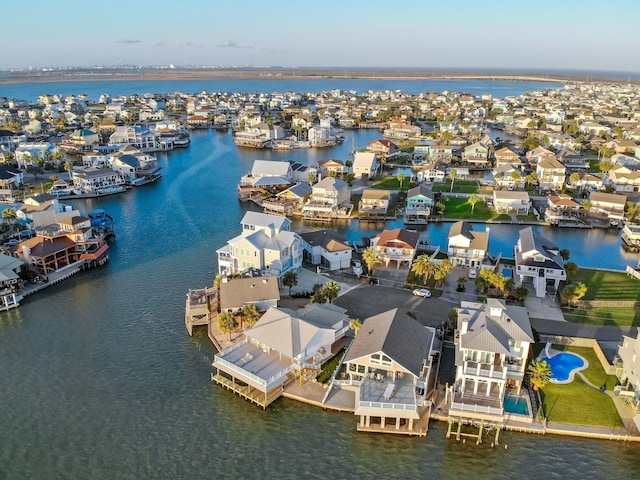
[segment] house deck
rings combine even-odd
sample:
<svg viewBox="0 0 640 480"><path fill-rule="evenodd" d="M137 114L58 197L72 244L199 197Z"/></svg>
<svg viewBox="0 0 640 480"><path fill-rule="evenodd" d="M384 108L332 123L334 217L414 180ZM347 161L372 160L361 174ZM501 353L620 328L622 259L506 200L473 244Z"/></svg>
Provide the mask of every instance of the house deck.
<svg viewBox="0 0 640 480"><path fill-rule="evenodd" d="M274 351L264 350L259 348L250 341L219 357L222 359L251 374L266 380L271 378L286 370L292 363L291 359L282 356L278 353Z"/></svg>

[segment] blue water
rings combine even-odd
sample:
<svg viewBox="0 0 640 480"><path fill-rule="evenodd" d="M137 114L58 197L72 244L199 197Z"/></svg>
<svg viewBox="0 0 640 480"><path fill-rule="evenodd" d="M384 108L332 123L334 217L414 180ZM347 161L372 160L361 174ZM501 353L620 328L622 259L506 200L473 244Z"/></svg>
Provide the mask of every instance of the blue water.
<svg viewBox="0 0 640 480"><path fill-rule="evenodd" d="M504 268L502 270L502 275L508 278L512 278L513 274L513 273L512 269Z"/></svg>
<svg viewBox="0 0 640 480"><path fill-rule="evenodd" d="M504 399L504 409L506 412L523 415L530 415L527 402L525 398L516 397L508 395L506 395Z"/></svg>
<svg viewBox="0 0 640 480"><path fill-rule="evenodd" d="M232 92L265 93L294 91L299 92L320 92L334 89L347 90L354 90L360 93L370 91L401 90L406 93L415 94L422 92L462 91L480 95L486 93L491 94L495 97L517 96L529 91L561 88L562 84L550 82L521 82L462 80L386 80L373 78L369 79L281 79L259 80L252 79L236 80L221 79L207 80L151 80L76 82L55 82L0 85L0 96L36 101L39 95L46 94L78 95L85 94L92 100L97 100L101 94L108 94L112 96L151 93L171 93L179 91L193 94L205 91L212 92Z"/></svg>
<svg viewBox="0 0 640 480"><path fill-rule="evenodd" d="M552 372L551 379L559 381L565 381L569 379L571 372L584 366L586 362L580 357L571 353L560 353L550 358L546 357L541 358L550 365Z"/></svg>

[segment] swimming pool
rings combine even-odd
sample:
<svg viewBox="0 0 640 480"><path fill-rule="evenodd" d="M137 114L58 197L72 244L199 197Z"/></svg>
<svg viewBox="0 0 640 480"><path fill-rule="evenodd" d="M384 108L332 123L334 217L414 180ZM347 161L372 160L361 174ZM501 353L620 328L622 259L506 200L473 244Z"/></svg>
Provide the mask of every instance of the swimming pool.
<svg viewBox="0 0 640 480"><path fill-rule="evenodd" d="M512 278L513 274L513 273L512 269L507 268L503 268L502 270L502 274L503 276L508 278Z"/></svg>
<svg viewBox="0 0 640 480"><path fill-rule="evenodd" d="M522 397L518 397L506 395L504 399L504 408L505 412L528 416L530 415L529 410L528 404L526 398Z"/></svg>
<svg viewBox="0 0 640 480"><path fill-rule="evenodd" d="M573 381L573 377L574 371L579 370L584 368L586 364L584 359L576 354L563 352L564 353L559 353L551 357L544 357L540 359L547 362L550 366L552 371L551 380L559 383Z"/></svg>

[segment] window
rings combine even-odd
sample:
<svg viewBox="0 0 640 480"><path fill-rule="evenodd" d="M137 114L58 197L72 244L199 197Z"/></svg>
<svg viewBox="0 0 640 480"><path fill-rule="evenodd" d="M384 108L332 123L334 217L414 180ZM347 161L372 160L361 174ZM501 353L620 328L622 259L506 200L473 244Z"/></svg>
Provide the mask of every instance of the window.
<svg viewBox="0 0 640 480"><path fill-rule="evenodd" d="M391 366L393 362L390 358L385 355L380 353L376 353L371 355L370 358L371 363L383 365L387 366Z"/></svg>

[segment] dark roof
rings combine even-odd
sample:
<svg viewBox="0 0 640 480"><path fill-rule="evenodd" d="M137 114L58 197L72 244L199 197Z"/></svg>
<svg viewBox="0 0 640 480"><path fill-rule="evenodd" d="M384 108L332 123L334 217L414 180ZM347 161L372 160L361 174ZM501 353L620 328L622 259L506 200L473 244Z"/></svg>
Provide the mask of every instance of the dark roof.
<svg viewBox="0 0 640 480"><path fill-rule="evenodd" d="M351 361L381 351L393 360L416 376L420 375L424 359L428 356L433 334L432 330L425 327L415 320L396 308L368 318L364 322L359 332L356 336L344 360Z"/></svg>
<svg viewBox="0 0 640 480"><path fill-rule="evenodd" d="M4 180L8 180L11 179L22 172L8 165L0 165L0 179Z"/></svg>
<svg viewBox="0 0 640 480"><path fill-rule="evenodd" d="M319 231L300 233L300 237L308 244L314 246L320 246L329 251L338 251L351 249L346 238L337 232L330 230L323 230Z"/></svg>
<svg viewBox="0 0 640 480"><path fill-rule="evenodd" d="M520 254L523 258L519 264L524 265L542 267L552 269L564 269L562 258L560 254L560 249L550 240L536 232L531 227L527 227L519 232L520 244ZM544 256L545 262L535 262L533 256L536 252Z"/></svg>
<svg viewBox="0 0 640 480"><path fill-rule="evenodd" d="M427 185L421 184L408 190L407 194L407 198L411 198L420 195L424 196L433 200L434 196L432 191Z"/></svg>
<svg viewBox="0 0 640 480"><path fill-rule="evenodd" d="M27 245L30 249L30 255L34 257L45 257L53 254L62 251L75 247L76 243L67 237L65 236L50 238L39 237L37 236L33 238L25 241L19 245Z"/></svg>
<svg viewBox="0 0 640 480"><path fill-rule="evenodd" d="M417 246L419 238L418 232L397 228L399 229L385 230L378 235L378 245L383 246L399 242L405 243L415 249Z"/></svg>
<svg viewBox="0 0 640 480"><path fill-rule="evenodd" d="M450 229L449 238L457 235L461 235L473 241L474 237L473 229L471 224L465 221L458 221L453 224Z"/></svg>

